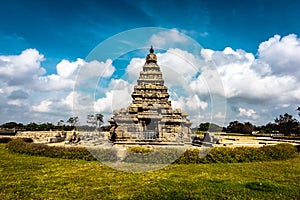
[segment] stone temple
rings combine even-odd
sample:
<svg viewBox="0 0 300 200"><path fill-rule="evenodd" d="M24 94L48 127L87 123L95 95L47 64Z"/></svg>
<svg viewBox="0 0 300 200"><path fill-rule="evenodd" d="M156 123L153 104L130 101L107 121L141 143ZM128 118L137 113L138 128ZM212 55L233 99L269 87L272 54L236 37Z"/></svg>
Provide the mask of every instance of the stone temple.
<svg viewBox="0 0 300 200"><path fill-rule="evenodd" d="M108 120L111 125L110 133L112 141L116 143L129 143L133 142L144 143L183 143L190 142L190 127L192 123L190 121L187 117L187 113L180 110L182 109L172 109L171 102L169 98L168 88L164 84L164 80L159 66L157 63L157 57L154 53L154 50L151 45L150 53L146 56L146 61L141 72L136 85L132 94L132 102L127 109L114 110L113 117Z"/></svg>

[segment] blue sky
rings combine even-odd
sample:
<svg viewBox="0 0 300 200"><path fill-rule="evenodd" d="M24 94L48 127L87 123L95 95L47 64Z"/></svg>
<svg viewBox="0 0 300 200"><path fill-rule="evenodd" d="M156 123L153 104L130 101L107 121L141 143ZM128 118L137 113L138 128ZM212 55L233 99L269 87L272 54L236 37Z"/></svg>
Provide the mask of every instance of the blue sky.
<svg viewBox="0 0 300 200"><path fill-rule="evenodd" d="M294 84L293 93L285 99L292 99L285 103L268 100L264 101L260 98L237 94L227 95L228 101L226 122L236 119L260 124L270 121L286 110L295 116L297 103L299 76L295 71L295 67L288 68L282 73L282 67L275 64L274 51L258 50L261 44L268 41L276 35L280 35L279 44L285 36L294 35L285 49L299 40L300 34L300 2L296 0L276 1L267 0L263 1L203 1L199 0L193 1L117 1L113 0L109 1L72 1L68 0L54 1L38 1L12 0L10 1L1 1L0 14L0 56L22 55L22 51L33 49L38 52L28 51L26 55L35 57L39 66L30 68L37 74L29 80L12 77L16 81L11 81L7 73L0 75L2 80L1 89L2 116L0 122L13 121L29 122L38 120L54 122L71 114L67 109L65 115L55 113L55 107L44 108L58 102L66 102L71 90L62 87L64 84L68 85L67 80L59 84L60 78L68 76L50 76L58 74L59 65L62 69L65 64L82 65L82 61L98 44L123 31L144 27L159 27L177 31L193 39L207 49L214 51L214 55L211 59L218 64L220 54L229 55L228 51L224 52L225 47L230 47L235 53L231 54L240 58L244 54L240 52L236 53L239 49L255 56L255 63L263 62L269 65L272 73L269 78L276 76L283 88L287 78ZM42 79L49 82L54 80L62 88L51 86L46 92L40 88L41 93L35 94L37 86L29 85L30 81ZM10 82L26 81L26 84L10 84ZM267 110L275 107L282 104L276 111ZM260 80L264 80L265 74L259 73ZM200 102L204 102L205 97L199 94ZM299 60L291 60L293 67ZM229 74L228 67L226 72L220 65L220 70ZM113 79L108 72L107 77L108 81ZM201 116L198 121L210 119ZM28 113L33 113L31 117L24 118ZM0 69L8 66L0 63ZM289 59L290 54L286 53L285 59ZM297 53L298 49L296 44L294 47ZM223 80L226 85L226 77L224 76ZM110 65L104 59L104 64ZM116 60L112 65L118 65ZM112 74L116 74L115 70Z"/></svg>
<svg viewBox="0 0 300 200"><path fill-rule="evenodd" d="M298 21L300 17L299 9L300 5L299 1L288 0L284 1L208 1L132 1L82 1L78 0L74 2L69 0L55 1L13 1L3 1L0 10L1 29L0 30L2 47L0 50L0 54L16 54L27 48L35 48L44 53L47 57L56 60L66 58L74 60L79 57L84 57L100 42L120 32L130 29L141 27L152 27L175 28L182 30L189 36L195 39L206 48L212 48L216 50L222 50L229 45L234 49L240 48L255 53L260 42L264 41L275 34L284 35L300 32L300 25Z"/></svg>

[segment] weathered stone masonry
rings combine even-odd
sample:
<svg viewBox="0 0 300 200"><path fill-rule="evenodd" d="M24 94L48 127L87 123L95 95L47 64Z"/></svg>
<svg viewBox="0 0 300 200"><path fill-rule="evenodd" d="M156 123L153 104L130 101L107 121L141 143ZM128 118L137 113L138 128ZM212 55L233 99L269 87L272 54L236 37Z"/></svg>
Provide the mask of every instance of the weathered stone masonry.
<svg viewBox="0 0 300 200"><path fill-rule="evenodd" d="M190 138L190 129L191 123L187 117L187 113L177 109L173 110L169 98L168 88L164 84L163 76L159 66L157 63L157 58L152 47L151 46L150 53L146 56L146 61L141 72L136 85L132 94L132 102L127 109L115 110L114 115L109 121L112 126L110 132L112 141L117 142L149 142L153 141L158 142L188 142Z"/></svg>

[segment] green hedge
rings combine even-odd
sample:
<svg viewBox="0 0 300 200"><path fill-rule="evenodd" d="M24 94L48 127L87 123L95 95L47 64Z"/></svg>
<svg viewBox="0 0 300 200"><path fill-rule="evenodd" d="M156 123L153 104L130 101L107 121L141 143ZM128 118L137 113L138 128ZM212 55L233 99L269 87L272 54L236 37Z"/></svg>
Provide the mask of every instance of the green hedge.
<svg viewBox="0 0 300 200"><path fill-rule="evenodd" d="M125 162L134 163L149 163L162 164L166 164L173 163L176 159L180 157L180 156L183 152L183 150L174 148L161 148L153 150L145 148L139 147L133 147L135 148L131 148L127 149L126 155L123 161Z"/></svg>
<svg viewBox="0 0 300 200"><path fill-rule="evenodd" d="M88 148L89 152L93 154L92 155L96 157L98 161L105 162L116 162L118 159L117 155L117 151L114 149L109 149L111 148L106 149L94 148Z"/></svg>
<svg viewBox="0 0 300 200"><path fill-rule="evenodd" d="M213 148L209 151L205 157L201 157L201 152L197 149L191 149L186 151L180 158L174 162L179 164L200 163L238 163L247 162L264 161L281 160L285 160L299 156L296 147L290 144L281 143L283 144L279 144L272 146L264 146L260 148L250 147L238 147L234 148L222 147L217 147Z"/></svg>
<svg viewBox="0 0 300 200"><path fill-rule="evenodd" d="M50 146L43 144L29 143L20 138L16 138L18 139L14 139L7 143L7 148L13 152L22 153L30 155L44 156L49 157L57 158L74 159L92 160L96 160L93 155L91 155L89 151L87 149L78 147L71 147L67 148L63 147L56 147Z"/></svg>
<svg viewBox="0 0 300 200"><path fill-rule="evenodd" d="M208 148L199 150L200 149L189 149L183 152L183 149L171 148L159 148L154 150L141 147L136 147L128 148L123 162L136 163L153 163L162 164L175 163L179 164L202 163L236 163L249 162L262 161L283 160L297 157L299 154L296 147L290 144L283 143L272 146L264 146L260 148L250 147L238 147L234 148L222 147L215 147L211 149ZM87 150L86 148L78 147L55 147L42 144L29 143L31 140L20 138L10 140L6 145L8 149L14 152L40 156L70 159L97 160L107 162L114 162L118 160L117 153L115 149L100 149L96 148ZM9 141L5 139L4 139L1 141Z"/></svg>
<svg viewBox="0 0 300 200"><path fill-rule="evenodd" d="M0 139L0 143L7 143L16 138L7 137L3 137L1 138ZM25 142L29 142L27 143L33 142L32 138L17 138L23 140Z"/></svg>
<svg viewBox="0 0 300 200"><path fill-rule="evenodd" d="M11 141L13 139L9 137L3 137L1 138L0 139L0 143L7 143Z"/></svg>

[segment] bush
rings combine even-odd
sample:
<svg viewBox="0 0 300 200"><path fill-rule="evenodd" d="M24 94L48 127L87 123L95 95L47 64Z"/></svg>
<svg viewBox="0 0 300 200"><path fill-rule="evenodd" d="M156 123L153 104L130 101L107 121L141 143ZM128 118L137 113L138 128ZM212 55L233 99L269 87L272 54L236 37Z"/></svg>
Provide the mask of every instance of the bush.
<svg viewBox="0 0 300 200"><path fill-rule="evenodd" d="M123 161L133 163L149 163L164 164L175 163L179 164L200 163L232 163L251 162L260 161L283 160L297 157L300 146L294 147L293 145L284 143L271 146L264 146L260 148L250 147L238 147L234 148L222 147L217 147L210 149L203 149L208 152L203 152L203 150L195 149L188 149L184 153L182 149L172 148L162 148L153 150L151 149L140 147L134 147L128 148L125 157ZM85 148L79 147L58 147L48 146L44 144L36 144L31 142L31 139L18 138L14 139L2 139L2 143L9 141L6 146L10 150L14 152L27 154L30 155L34 155L59 158L71 159L94 160L98 159L99 161L108 162L114 162L118 159L116 150L112 149L100 149L94 148L89 151ZM205 157L200 156L204 153Z"/></svg>
<svg viewBox="0 0 300 200"><path fill-rule="evenodd" d="M295 145L295 149L296 148L298 153L300 153L300 145Z"/></svg>
<svg viewBox="0 0 300 200"><path fill-rule="evenodd" d="M127 150L126 155L123 161L125 162L136 163L143 163L162 164L168 164L173 163L176 159L180 157L180 155L184 152L180 149L172 148L162 148L153 150L149 149L145 150L146 148L142 148L144 149L143 151L140 146L139 148L133 148L135 149L130 148Z"/></svg>
<svg viewBox="0 0 300 200"><path fill-rule="evenodd" d="M0 139L0 143L7 143L11 141L13 139L9 137L3 137L1 138Z"/></svg>
<svg viewBox="0 0 300 200"><path fill-rule="evenodd" d="M205 158L201 159L201 162L218 163L218 162L227 163L235 163L248 162L261 161L280 160L284 160L297 157L298 156L297 149L293 145L289 144L279 144L272 146L264 146L260 148L250 147L239 147L235 148L217 147L212 149Z"/></svg>
<svg viewBox="0 0 300 200"><path fill-rule="evenodd" d="M201 157L201 152L197 149L189 149L173 163L179 164L200 163L238 163L247 162L264 161L279 160L283 160L298 157L297 149L293 145L289 144L279 144L272 146L265 146L260 148L250 147L238 147L234 148L222 147L217 147L213 148L209 151L205 157Z"/></svg>
<svg viewBox="0 0 300 200"><path fill-rule="evenodd" d="M90 152L96 157L98 161L105 162L116 162L118 159L116 150L112 149L102 149L94 148L90 148L89 151Z"/></svg>
<svg viewBox="0 0 300 200"><path fill-rule="evenodd" d="M272 146L263 146L261 149L263 156L264 154L265 160L283 160L291 158L296 158L294 157L298 156L297 150L293 145L284 143L283 143Z"/></svg>
<svg viewBox="0 0 300 200"><path fill-rule="evenodd" d="M174 161L174 163L179 164L184 164L195 163L199 163L200 161L200 156L199 158L200 152L200 150L198 149L189 149L185 151L178 159Z"/></svg>
<svg viewBox="0 0 300 200"><path fill-rule="evenodd" d="M127 152L138 153L150 153L154 151L153 149L142 147L136 146L138 147L131 147L127 149Z"/></svg>
<svg viewBox="0 0 300 200"><path fill-rule="evenodd" d="M238 147L234 148L222 147L216 147L211 150L207 155L207 156L203 158L200 162L207 163L228 163L247 162L260 161L262 160L261 153L259 148L249 147Z"/></svg>
<svg viewBox="0 0 300 200"><path fill-rule="evenodd" d="M33 143L33 139L31 138L15 138L7 137L4 137L0 138L0 143L7 143L14 139L19 139L25 142L31 143L32 141Z"/></svg>
<svg viewBox="0 0 300 200"><path fill-rule="evenodd" d="M74 159L91 160L97 160L90 153L87 149L79 147L71 147L67 148L63 147L51 147L44 144L29 143L24 141L24 139L18 138L14 139L7 143L7 148L13 152L22 153L30 155L44 156L48 157L57 158Z"/></svg>

